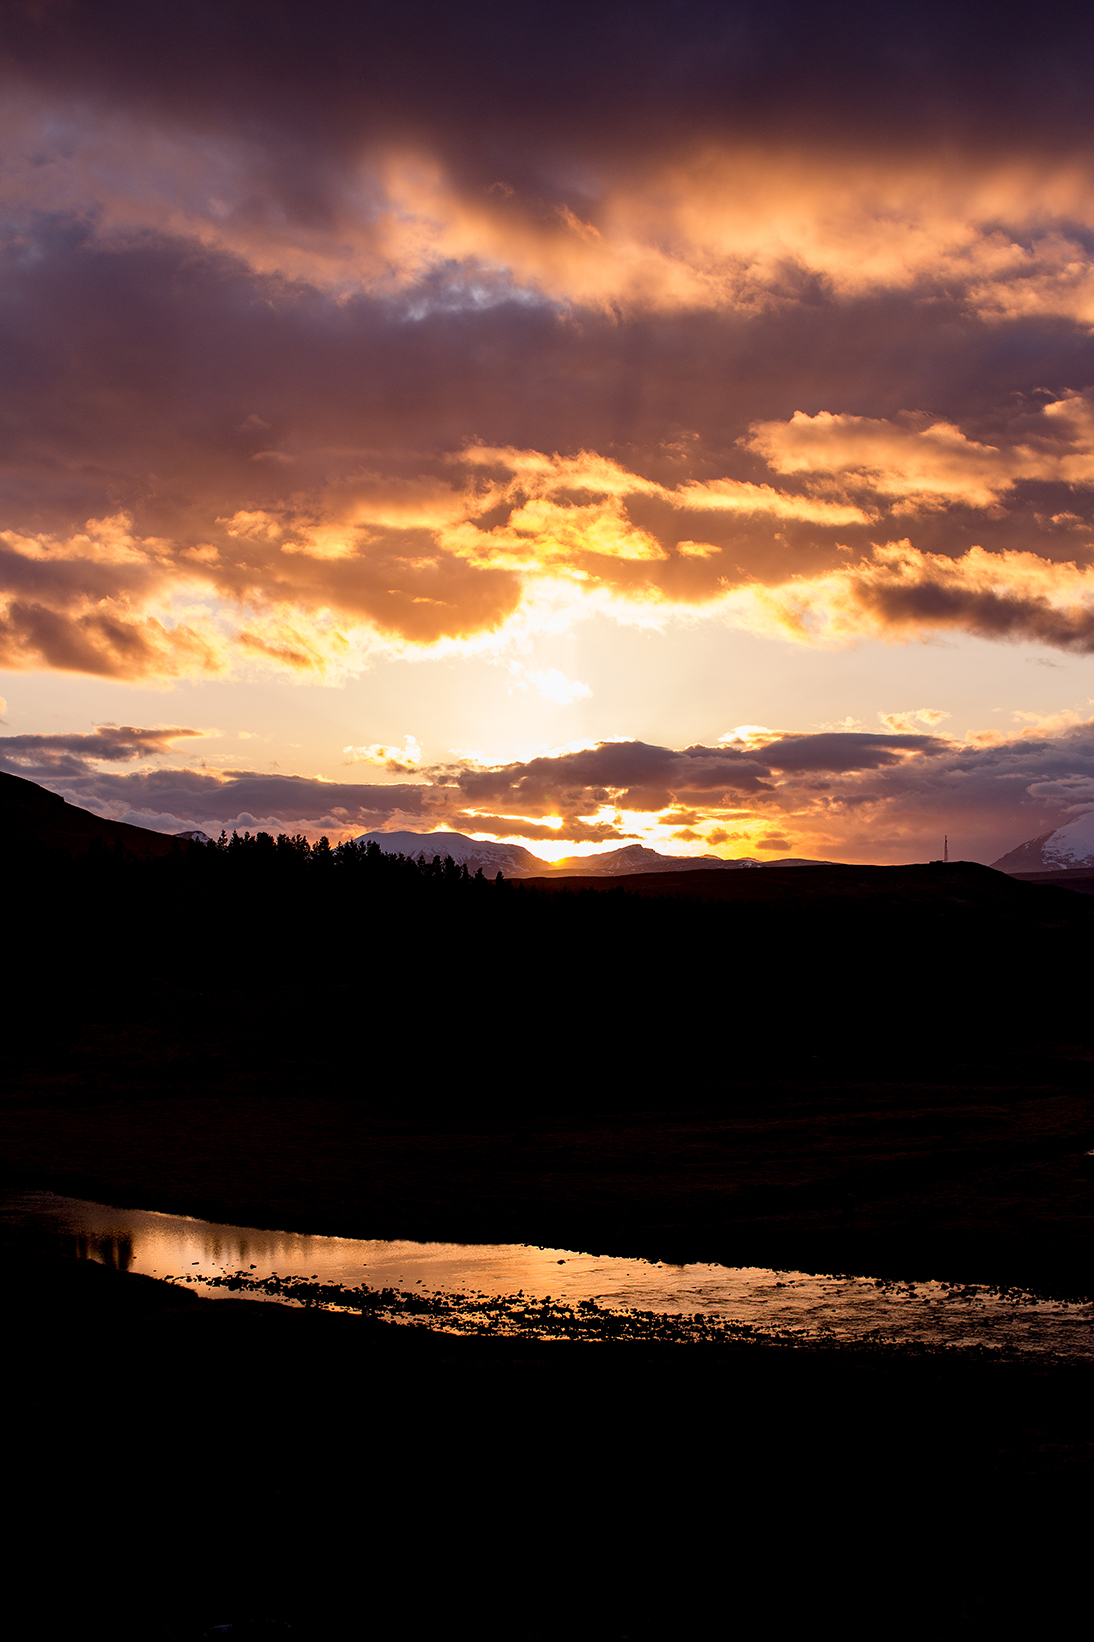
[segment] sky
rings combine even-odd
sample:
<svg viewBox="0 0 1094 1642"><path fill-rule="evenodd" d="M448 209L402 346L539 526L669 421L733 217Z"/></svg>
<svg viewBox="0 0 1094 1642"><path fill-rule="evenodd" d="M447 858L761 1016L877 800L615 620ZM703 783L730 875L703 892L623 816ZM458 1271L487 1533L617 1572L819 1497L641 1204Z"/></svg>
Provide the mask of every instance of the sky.
<svg viewBox="0 0 1094 1642"><path fill-rule="evenodd" d="M1080 7L736 4L448 5L229 0L9 0L0 17L0 697L0 765L101 814L166 831L266 828L346 839L367 830L453 830L520 843L549 860L642 842L669 853L894 862L952 856L987 861L1094 808L1094 18Z"/></svg>

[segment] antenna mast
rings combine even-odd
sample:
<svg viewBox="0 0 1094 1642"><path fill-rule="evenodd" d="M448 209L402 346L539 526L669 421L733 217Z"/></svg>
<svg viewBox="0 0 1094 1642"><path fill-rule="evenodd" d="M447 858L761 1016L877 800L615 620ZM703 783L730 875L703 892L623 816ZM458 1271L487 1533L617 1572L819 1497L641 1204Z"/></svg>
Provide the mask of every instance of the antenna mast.
<svg viewBox="0 0 1094 1642"><path fill-rule="evenodd" d="M948 863L949 858L948 853L948 834L944 838L944 862Z"/></svg>

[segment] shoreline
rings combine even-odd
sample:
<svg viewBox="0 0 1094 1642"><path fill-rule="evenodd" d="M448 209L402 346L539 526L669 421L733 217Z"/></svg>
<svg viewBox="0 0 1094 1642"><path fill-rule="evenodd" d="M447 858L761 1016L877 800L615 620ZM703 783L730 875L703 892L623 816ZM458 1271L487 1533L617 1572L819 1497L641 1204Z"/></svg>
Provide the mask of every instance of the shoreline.
<svg viewBox="0 0 1094 1642"><path fill-rule="evenodd" d="M0 1180L4 1189L49 1189L69 1196L238 1225L322 1235L454 1243L516 1243L663 1261L1022 1288L1062 1300L1094 1297L1094 1157L1090 1157L1086 1093L1055 1090L1007 1106L997 1091L963 1097L956 1122L915 1088L894 1104L890 1090L839 1093L764 1094L724 1108L458 1115L445 1111L398 1111L378 1102L239 1090L199 1095L56 1090L6 1099ZM957 1131L936 1151L932 1129L948 1124ZM996 1133L1005 1120L1017 1131L1003 1148ZM884 1130L885 1153L877 1156L872 1128ZM979 1143L989 1124L996 1132L994 1149Z"/></svg>

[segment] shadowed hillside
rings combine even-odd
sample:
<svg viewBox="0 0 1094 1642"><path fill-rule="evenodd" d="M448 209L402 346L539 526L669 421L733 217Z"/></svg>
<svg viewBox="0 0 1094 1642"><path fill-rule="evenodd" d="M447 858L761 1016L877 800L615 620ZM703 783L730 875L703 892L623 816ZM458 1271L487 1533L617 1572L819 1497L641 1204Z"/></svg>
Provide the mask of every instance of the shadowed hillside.
<svg viewBox="0 0 1094 1642"><path fill-rule="evenodd" d="M68 803L61 797L27 780L0 771L0 848L6 853L31 851L60 852L70 855L85 854L93 848L118 850L143 859L169 854L178 845L171 837L142 828L101 818Z"/></svg>
<svg viewBox="0 0 1094 1642"><path fill-rule="evenodd" d="M1014 872L1010 875L1024 882L1037 885L1057 886L1070 892L1086 895L1094 895L1094 870L1077 868L1053 871L1023 872Z"/></svg>
<svg viewBox="0 0 1094 1642"><path fill-rule="evenodd" d="M1006 912L1020 919L1069 915L1066 901L1032 900L1016 883L1014 877L973 862L936 862L898 866L870 866L831 864L783 865L772 861L763 872L688 870L629 875L622 880L546 876L521 879L521 887L555 893L617 893L787 907L801 910L825 907L831 912L874 906L906 913L929 909L933 915ZM1071 887L1061 875L1041 874L1040 878L1060 887Z"/></svg>

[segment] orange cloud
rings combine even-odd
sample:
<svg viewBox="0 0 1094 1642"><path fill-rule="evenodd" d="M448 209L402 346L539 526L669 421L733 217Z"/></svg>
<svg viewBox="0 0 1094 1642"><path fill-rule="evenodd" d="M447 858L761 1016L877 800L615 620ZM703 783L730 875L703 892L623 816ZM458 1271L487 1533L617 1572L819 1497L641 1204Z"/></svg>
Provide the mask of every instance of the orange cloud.
<svg viewBox="0 0 1094 1642"><path fill-rule="evenodd" d="M847 643L863 637L903 639L934 631L956 629L991 638L1021 639L1086 653L1094 652L1094 567L1055 563L1028 552L989 553L976 546L957 558L922 552L906 540L875 547L870 557L819 576L794 578L777 587L746 586L725 596L725 613L747 628L809 643Z"/></svg>
<svg viewBox="0 0 1094 1642"><path fill-rule="evenodd" d="M61 538L42 533L28 535L12 530L0 531L0 540L9 551L39 562L55 563L67 560L113 565L148 564L170 559L171 543L163 538L139 537L133 533L131 516L124 511L111 516L87 521L83 530ZM194 549L194 554L209 553L209 549Z"/></svg>
<svg viewBox="0 0 1094 1642"><path fill-rule="evenodd" d="M503 280L549 300L602 309L734 309L752 313L795 304L817 280L840 301L889 290L957 288L974 311L991 319L1053 315L1094 323L1094 268L1087 238L1094 227L1094 176L1085 153L1047 159L988 151L864 154L860 148L805 142L758 143L730 135L685 137L672 154L636 150L628 164L608 152L585 154L581 187L547 205L536 187L483 182L463 172L441 138L414 144L375 134L340 153L308 156L313 210L287 208L284 182L253 131L209 133L146 108L101 105L80 123L78 143L71 141L73 117L65 102L23 89L6 102L2 199L9 213L48 212L94 219L99 240L112 245L140 233L170 234L239 258L253 271L340 292L402 293L455 266L486 288ZM292 461L289 452L257 451L257 460Z"/></svg>
<svg viewBox="0 0 1094 1642"><path fill-rule="evenodd" d="M855 502L726 477L667 484L592 451L563 455L513 447L472 446L444 458L437 473L384 478L365 471L285 502L203 520L199 544L139 532L124 511L91 521L68 536L3 532L8 594L0 606L0 661L9 668L47 666L125 677L220 675L244 663L320 675L357 670L378 652L444 644L499 647L595 607L627 621L697 611L785 638L824 643L954 628L997 637L1025 637L1065 648L1091 647L1091 571L1021 551L968 550L957 557L927 552L907 540L888 543L849 563L832 536L808 544L817 571L755 579L739 568L736 586L724 571L725 546L680 535L680 526L700 512L710 527L727 514L747 530L860 528L874 516ZM991 510L1020 478L1094 486L1094 414L1084 398L1069 394L1024 420L1022 438L1005 447L969 439L953 424L910 418L894 422L827 412L755 424L746 442L777 472L800 484L856 486L901 508L959 502ZM733 555L753 555L772 539L762 535Z"/></svg>
<svg viewBox="0 0 1094 1642"><path fill-rule="evenodd" d="M990 508L1021 478L1090 486L1094 481L1094 412L1086 400L1075 393L1044 407L1033 428L1037 442L1022 442L1005 449L970 440L953 423L908 417L899 423L825 411L812 416L798 411L787 423L757 423L746 442L779 474L840 477L882 496L899 498L896 511L914 511L917 507L959 502L975 508Z"/></svg>
<svg viewBox="0 0 1094 1642"><path fill-rule="evenodd" d="M898 732L912 733L921 729L932 730L952 715L942 709L932 708L920 708L894 713L879 713L879 719L886 728Z"/></svg>
<svg viewBox="0 0 1094 1642"><path fill-rule="evenodd" d="M468 190L434 157L392 154L382 163L376 179L388 207L355 255L372 268L381 245L384 266L409 283L443 260L495 269L550 298L582 305L656 309L725 308L754 312L793 305L816 279L845 302L883 291L946 287L963 290L970 307L987 318L1054 314L1094 323L1094 261L1080 230L1094 230L1094 179L1087 161L1071 158L1053 163L1003 157L887 155L879 162L843 152L762 147L739 143L703 145L666 163L648 158L630 170L604 169L578 212L565 206L546 214L533 197Z"/></svg>
<svg viewBox="0 0 1094 1642"><path fill-rule="evenodd" d="M444 459L441 473L404 477L359 473L276 503L200 519L200 541L140 534L127 512L91 520L68 536L0 532L0 552L7 550L6 599L0 602L0 660L9 667L51 666L117 676L221 675L239 663L321 674L357 669L378 649L470 642L497 646L559 618L558 579L570 584L569 603L595 596L621 614L718 596L717 543L682 540L672 522L698 512L833 526L868 519L861 509L733 479L665 485L590 451L573 456L475 446ZM661 508L657 531L631 516L635 503Z"/></svg>
<svg viewBox="0 0 1094 1642"><path fill-rule="evenodd" d="M10 591L0 606L0 663L11 668L47 666L119 677L217 676L244 662L319 675L359 670L377 652L443 644L500 647L595 608L625 620L705 610L710 617L805 643L845 643L864 636L902 637L951 627L994 637L1022 637L1065 648L1094 648L1094 571L1025 552L972 549L957 557L925 552L906 540L875 547L861 559L763 583L749 579L727 585L717 544L684 539L669 546L628 512L631 497L662 506L662 532L694 508L767 509L769 516L843 507L729 479L664 486L587 452L574 458L475 449L456 483L423 482L416 495L430 495L434 527L392 528L366 487L325 521L321 500L304 515L297 508L240 510L219 522L220 545L206 544L196 556L186 544L137 534L126 514L93 521L68 538L4 534ZM1057 415L1072 443L1051 451L1028 446L1000 473L1000 452L966 441L844 417L799 418L756 433L774 464L831 473L840 462L877 486L905 484L916 462L923 484L984 500L1009 484L1016 467L1084 475L1091 459L1079 448L1086 411L1070 399L1042 414ZM890 468L866 469L866 452L884 454ZM538 685L557 696L560 682Z"/></svg>
<svg viewBox="0 0 1094 1642"><path fill-rule="evenodd" d="M421 761L421 748L414 735L406 734L404 748L380 744L373 744L366 746L346 746L343 750L345 761L351 764L362 763L380 766L392 774L408 774L415 773Z"/></svg>
<svg viewBox="0 0 1094 1642"><path fill-rule="evenodd" d="M135 612L127 600L74 601L65 609L11 598L0 612L0 667L16 670L45 668L127 679L157 679L191 675L217 676L229 669L228 647L214 635L183 624L170 627L156 617Z"/></svg>

